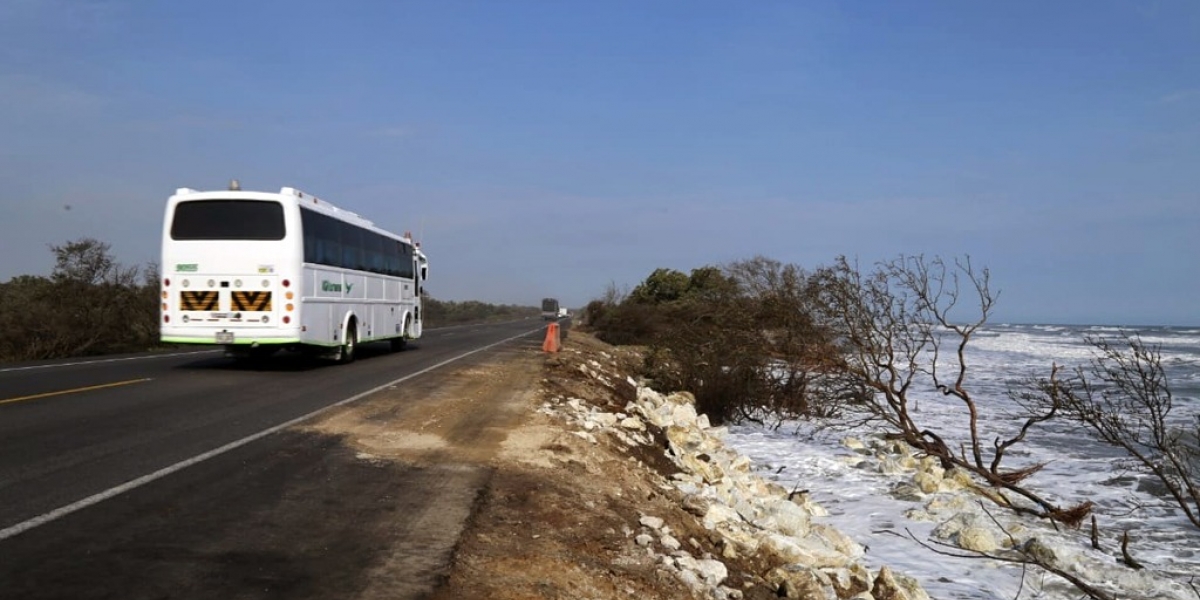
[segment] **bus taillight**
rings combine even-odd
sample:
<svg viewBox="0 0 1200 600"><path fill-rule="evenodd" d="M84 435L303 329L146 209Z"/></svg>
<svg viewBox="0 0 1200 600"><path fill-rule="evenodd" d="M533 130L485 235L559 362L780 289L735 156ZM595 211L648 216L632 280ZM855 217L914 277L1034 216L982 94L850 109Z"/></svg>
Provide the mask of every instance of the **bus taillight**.
<svg viewBox="0 0 1200 600"><path fill-rule="evenodd" d="M169 287L170 283L170 279L169 278L165 278L167 279L164 279L164 287Z"/></svg>
<svg viewBox="0 0 1200 600"><path fill-rule="evenodd" d="M283 279L282 282L282 286L286 288L290 286L290 281L287 279Z"/></svg>
<svg viewBox="0 0 1200 600"><path fill-rule="evenodd" d="M284 324L286 324L290 323L290 317L286 315L285 315L282 320Z"/></svg>

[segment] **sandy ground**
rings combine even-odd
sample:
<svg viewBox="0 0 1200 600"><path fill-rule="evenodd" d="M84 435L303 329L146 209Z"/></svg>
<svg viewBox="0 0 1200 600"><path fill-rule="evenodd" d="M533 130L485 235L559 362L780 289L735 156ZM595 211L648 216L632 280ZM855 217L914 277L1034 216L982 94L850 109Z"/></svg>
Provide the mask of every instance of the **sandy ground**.
<svg viewBox="0 0 1200 600"><path fill-rule="evenodd" d="M690 588L636 540L643 515L661 518L692 556L721 556L720 542L711 538L664 479L674 470L660 446L631 448L602 437L593 442L575 434L575 427L539 408L550 398L579 398L616 413L634 395L633 386L619 381L608 387L580 373L579 364L592 359L629 366L640 358L573 331L559 353L543 353L538 345L522 344L480 363L458 368L428 383L388 391L380 398L342 411L318 423L314 429L341 436L365 459L444 469L484 469L487 475L471 504L442 516L457 537L445 565L429 564L440 573L431 595L438 599L479 598L706 598ZM776 597L759 576L772 566L752 557L725 562L730 574L723 584L749 598ZM399 563L415 559L406 555L376 568L362 598L395 598Z"/></svg>

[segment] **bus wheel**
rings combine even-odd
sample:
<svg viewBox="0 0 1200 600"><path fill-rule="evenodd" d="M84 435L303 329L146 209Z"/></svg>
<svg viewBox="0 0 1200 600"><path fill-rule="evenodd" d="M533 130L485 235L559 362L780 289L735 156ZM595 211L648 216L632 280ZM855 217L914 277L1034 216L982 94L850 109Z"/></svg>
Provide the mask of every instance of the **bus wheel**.
<svg viewBox="0 0 1200 600"><path fill-rule="evenodd" d="M339 363L346 364L354 361L355 357L357 342L357 333L355 323L351 321L350 326L347 332L345 343L341 348L339 359Z"/></svg>
<svg viewBox="0 0 1200 600"><path fill-rule="evenodd" d="M406 349L408 340L406 336L408 335L411 324L411 320L410 316L405 318L404 328L401 333L401 337L391 339L390 342L392 351L400 351Z"/></svg>

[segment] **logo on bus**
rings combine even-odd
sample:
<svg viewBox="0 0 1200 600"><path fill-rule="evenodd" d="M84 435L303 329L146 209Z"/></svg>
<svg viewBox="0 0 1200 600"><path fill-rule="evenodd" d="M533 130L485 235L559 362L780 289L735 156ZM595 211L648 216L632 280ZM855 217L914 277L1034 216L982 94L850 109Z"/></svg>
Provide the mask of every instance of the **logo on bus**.
<svg viewBox="0 0 1200 600"><path fill-rule="evenodd" d="M175 267L175 272L198 272L198 263L178 263Z"/></svg>
<svg viewBox="0 0 1200 600"><path fill-rule="evenodd" d="M331 292L343 292L348 293L352 290L353 284L346 283L343 290L343 284L330 282L327 280L323 280L321 286L322 291Z"/></svg>

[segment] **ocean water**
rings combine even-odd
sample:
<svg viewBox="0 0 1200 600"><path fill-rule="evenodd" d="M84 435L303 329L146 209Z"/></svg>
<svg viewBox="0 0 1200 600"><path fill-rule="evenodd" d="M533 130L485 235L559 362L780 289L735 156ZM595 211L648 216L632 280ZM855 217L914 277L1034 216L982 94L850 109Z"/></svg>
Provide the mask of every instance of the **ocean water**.
<svg viewBox="0 0 1200 600"><path fill-rule="evenodd" d="M821 430L806 422L787 422L776 428L747 424L730 427L726 442L751 458L761 474L790 488L805 489L831 513L827 521L868 547L866 562L876 567L886 564L919 579L933 598L1078 598L1082 594L1054 577L989 559L948 557L927 547L934 539L933 531L951 512L922 511L927 500L901 500L889 494L900 482L911 480L911 473L886 472L840 443L845 436L868 438L877 431L861 428L838 431ZM1091 500L1101 535L1101 551L1092 550L1087 530L1058 530L967 498L970 510L997 515L1010 530L1033 531L1060 549L1080 573L1095 579L1122 598L1200 598L1192 586L1200 587L1200 532L1164 494L1159 484L1139 471L1125 467L1120 451L1092 440L1084 431L1066 422L1052 422L1031 431L1026 441L1010 449L1004 464L1008 469L1044 462L1045 468L1025 481L1025 486L1065 506ZM1020 427L1019 407L1012 399L1013 386L1032 376L1048 376L1052 364L1068 367L1084 364L1094 354L1084 337L1134 334L1159 347L1175 401L1171 420L1185 426L1200 414L1200 328L1141 327L1137 328L1000 324L981 330L968 346L966 384L980 408L981 434L985 440L1010 437ZM965 410L924 384L915 395L917 424L938 432L954 447L966 439ZM1119 567L1120 535L1129 532L1131 554L1147 568L1137 572ZM953 505L952 499L939 498L939 505Z"/></svg>

